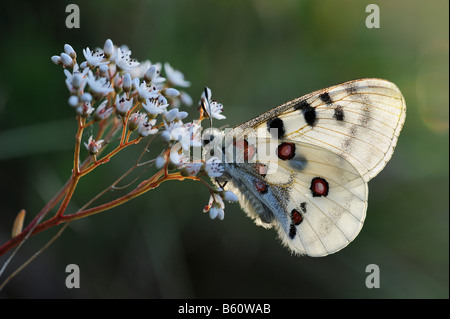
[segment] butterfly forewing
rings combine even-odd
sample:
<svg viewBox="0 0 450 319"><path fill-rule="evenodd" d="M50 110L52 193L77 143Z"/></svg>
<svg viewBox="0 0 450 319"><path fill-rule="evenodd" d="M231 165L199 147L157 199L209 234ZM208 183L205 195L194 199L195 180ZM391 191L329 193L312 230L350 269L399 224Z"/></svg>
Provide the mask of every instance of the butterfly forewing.
<svg viewBox="0 0 450 319"><path fill-rule="evenodd" d="M328 149L347 159L358 171L366 181L377 175L383 168L392 155L399 134L405 120L406 108L404 99L400 91L393 83L378 79L363 79L345 83L312 93L284 104L240 126L240 127L255 128L259 137L268 136L306 142ZM278 135L270 134L269 129L278 130Z"/></svg>

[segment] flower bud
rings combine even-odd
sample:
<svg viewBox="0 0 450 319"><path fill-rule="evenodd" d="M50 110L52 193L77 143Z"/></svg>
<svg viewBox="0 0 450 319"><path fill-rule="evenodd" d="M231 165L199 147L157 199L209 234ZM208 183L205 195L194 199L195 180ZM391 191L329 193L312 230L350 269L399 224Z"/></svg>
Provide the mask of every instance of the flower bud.
<svg viewBox="0 0 450 319"><path fill-rule="evenodd" d="M91 102L93 98L91 94L86 92L87 93L83 93L80 97L80 100L85 103L87 102Z"/></svg>
<svg viewBox="0 0 450 319"><path fill-rule="evenodd" d="M76 53L73 48L69 44L65 44L64 47L64 49L65 53L69 55L72 59L76 59Z"/></svg>
<svg viewBox="0 0 450 319"><path fill-rule="evenodd" d="M67 54L65 53L61 53L61 60L64 66L69 67L73 67L74 63L73 59Z"/></svg>
<svg viewBox="0 0 450 319"><path fill-rule="evenodd" d="M70 96L68 100L68 104L73 107L77 107L79 103L79 99L78 96L73 95L71 96Z"/></svg>
<svg viewBox="0 0 450 319"><path fill-rule="evenodd" d="M52 62L56 64L57 65L62 64L62 60L60 56L55 56L57 55L51 57Z"/></svg>
<svg viewBox="0 0 450 319"><path fill-rule="evenodd" d="M82 76L81 78L80 74L74 74L72 78L72 86L76 89L80 88L81 84L82 86L83 81Z"/></svg>
<svg viewBox="0 0 450 319"><path fill-rule="evenodd" d="M123 80L122 87L125 93L126 92L130 92L132 87L132 82L131 75L128 73L127 73L123 76Z"/></svg>
<svg viewBox="0 0 450 319"><path fill-rule="evenodd" d="M103 51L104 51L105 56L107 59L111 57L113 55L114 51L114 46L112 40L108 39L107 39L104 45Z"/></svg>
<svg viewBox="0 0 450 319"><path fill-rule="evenodd" d="M159 72L156 66L157 65L152 65L146 72L144 76L144 80L148 82L150 82L157 77Z"/></svg>
<svg viewBox="0 0 450 319"><path fill-rule="evenodd" d="M166 161L164 157L165 156L159 155L155 160L155 165L157 169L161 169L165 165Z"/></svg>

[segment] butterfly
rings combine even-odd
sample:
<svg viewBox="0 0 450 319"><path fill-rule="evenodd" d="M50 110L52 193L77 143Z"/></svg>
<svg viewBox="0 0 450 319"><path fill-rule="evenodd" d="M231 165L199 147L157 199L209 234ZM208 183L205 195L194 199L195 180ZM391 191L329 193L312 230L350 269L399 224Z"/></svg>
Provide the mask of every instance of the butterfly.
<svg viewBox="0 0 450 319"><path fill-rule="evenodd" d="M295 254L314 256L325 256L336 252L347 246L359 233L365 220L368 200L368 182L380 172L391 158L406 117L406 106L404 98L396 85L386 80L369 78L351 81L314 92L285 103L227 131L211 133L208 142L214 141L214 146L210 146L210 156L220 154L223 164L223 175L215 179L218 184L236 194L242 208L259 226L276 229L283 244Z"/></svg>

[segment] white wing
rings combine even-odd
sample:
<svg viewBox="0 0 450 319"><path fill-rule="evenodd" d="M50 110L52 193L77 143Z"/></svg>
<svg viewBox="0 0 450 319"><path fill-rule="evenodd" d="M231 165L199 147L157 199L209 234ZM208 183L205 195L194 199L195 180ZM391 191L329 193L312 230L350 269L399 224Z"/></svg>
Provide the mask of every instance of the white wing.
<svg viewBox="0 0 450 319"><path fill-rule="evenodd" d="M246 131L257 129L257 138L272 137L305 142L325 148L347 159L357 170L365 181L369 181L382 170L391 157L406 116L406 108L405 101L399 89L393 83L379 79L363 79L348 82L312 93L286 103L264 114L239 126L234 129ZM279 132L270 134L269 129Z"/></svg>
<svg viewBox="0 0 450 319"><path fill-rule="evenodd" d="M366 215L368 193L367 184L353 166L342 157L322 148L316 146L286 140L281 144L293 146L292 158L282 160L273 156L261 159L256 153L252 163L226 163L226 171L230 175L228 188L238 194L241 205L251 218L255 219L256 223L267 228L275 226L283 243L291 249L295 254L306 254L310 256L324 256L335 252L347 246L357 235L362 227ZM267 148L271 148L271 152L277 152L279 147L267 140ZM262 150L264 141L258 141L258 150Z"/></svg>
<svg viewBox="0 0 450 319"><path fill-rule="evenodd" d="M231 190L238 194L241 206L256 223L267 228L275 226L282 240L293 252L313 256L324 256L342 249L356 237L361 229L366 215L368 192L367 182L381 171L391 157L406 116L406 108L404 99L398 88L388 81L377 79L363 79L344 83L340 85L317 91L284 104L236 127L225 135L225 171L224 178L229 180Z"/></svg>

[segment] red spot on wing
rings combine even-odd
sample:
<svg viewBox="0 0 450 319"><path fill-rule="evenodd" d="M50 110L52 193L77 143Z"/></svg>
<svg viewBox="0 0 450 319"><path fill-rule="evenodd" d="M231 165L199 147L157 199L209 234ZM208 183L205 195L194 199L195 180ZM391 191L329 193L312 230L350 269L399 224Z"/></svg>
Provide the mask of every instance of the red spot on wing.
<svg viewBox="0 0 450 319"><path fill-rule="evenodd" d="M268 170L268 166L259 162L256 165L256 172L262 176L265 177L267 174Z"/></svg>
<svg viewBox="0 0 450 319"><path fill-rule="evenodd" d="M247 162L252 159L256 152L255 148L253 145L249 145L249 144L246 139L241 139L233 142L233 144L236 148L237 151L243 152L243 157L245 162Z"/></svg>
<svg viewBox="0 0 450 319"><path fill-rule="evenodd" d="M323 178L319 177L316 177L312 179L310 189L312 192L313 197L319 197L324 196L325 198L328 194L329 189L329 185L327 181Z"/></svg>
<svg viewBox="0 0 450 319"><path fill-rule="evenodd" d="M268 185L264 182L260 180L255 180L254 179L253 184L258 192L261 194L266 194L268 191Z"/></svg>
<svg viewBox="0 0 450 319"><path fill-rule="evenodd" d="M295 155L295 144L293 143L283 142L278 146L277 153L278 157L282 160L288 160L292 159Z"/></svg>
<svg viewBox="0 0 450 319"><path fill-rule="evenodd" d="M294 208L291 212L291 218L292 222L294 225L298 225L303 221L303 217L300 212L299 212L295 209Z"/></svg>

